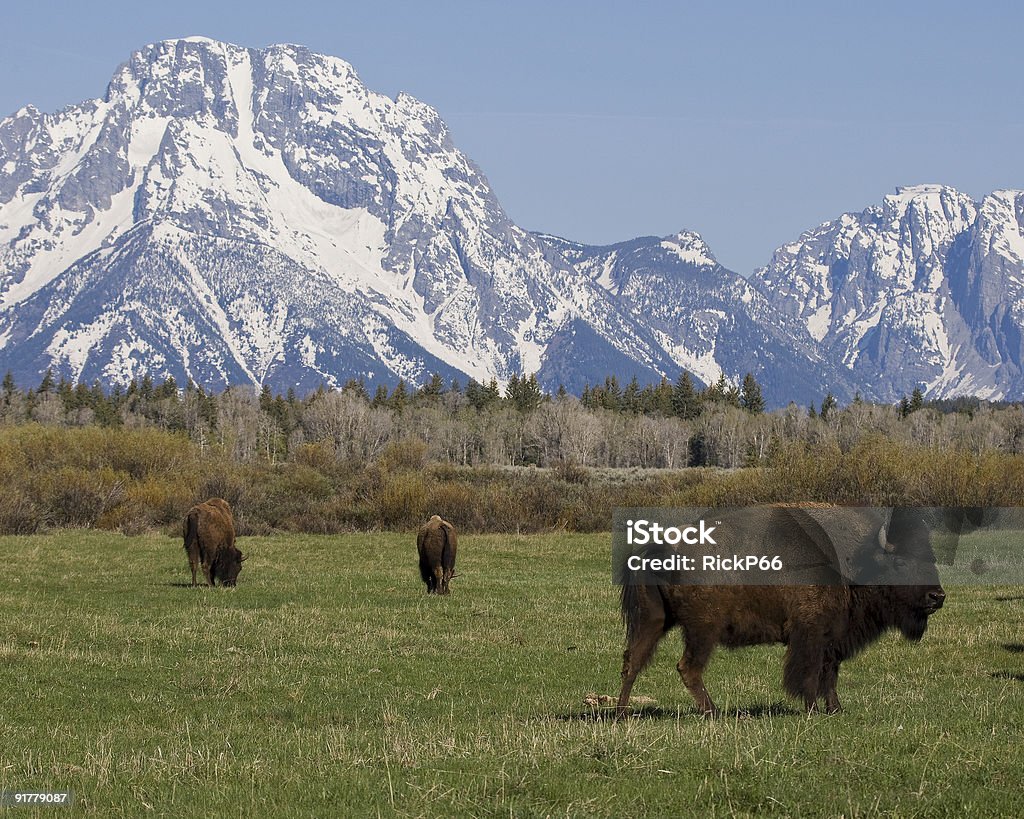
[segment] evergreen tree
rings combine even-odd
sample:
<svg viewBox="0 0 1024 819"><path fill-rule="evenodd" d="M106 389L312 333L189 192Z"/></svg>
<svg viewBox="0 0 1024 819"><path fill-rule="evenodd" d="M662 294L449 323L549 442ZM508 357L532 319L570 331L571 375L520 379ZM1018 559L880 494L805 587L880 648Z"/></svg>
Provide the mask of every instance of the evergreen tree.
<svg viewBox="0 0 1024 819"><path fill-rule="evenodd" d="M48 368L37 390L37 394L47 394L53 390L54 386L54 379L52 371L52 368Z"/></svg>
<svg viewBox="0 0 1024 819"><path fill-rule="evenodd" d="M614 411L620 411L622 407L622 392L617 377L613 375L606 377L602 391L600 405L605 408Z"/></svg>
<svg viewBox="0 0 1024 819"><path fill-rule="evenodd" d="M389 401L390 407L397 412L400 413L404 410L408 402L408 391L404 379L400 378L391 394Z"/></svg>
<svg viewBox="0 0 1024 819"><path fill-rule="evenodd" d="M689 373L684 370L680 375L671 394L671 406L672 414L684 419L692 419L698 417L701 411L700 402Z"/></svg>
<svg viewBox="0 0 1024 819"><path fill-rule="evenodd" d="M369 400L369 395L364 382L363 378L349 378L341 388L341 393L352 395L363 400Z"/></svg>
<svg viewBox="0 0 1024 819"><path fill-rule="evenodd" d="M923 407L924 403L924 397L923 392L920 386L916 386L912 393L909 404L909 412L915 412Z"/></svg>
<svg viewBox="0 0 1024 819"><path fill-rule="evenodd" d="M899 403L898 412L899 417L905 419L911 412L911 404L906 395L903 395Z"/></svg>
<svg viewBox="0 0 1024 819"><path fill-rule="evenodd" d="M5 405L10 405L12 400L13 395L17 388L11 372L8 370L2 382L2 388Z"/></svg>
<svg viewBox="0 0 1024 819"><path fill-rule="evenodd" d="M742 408L754 415L763 413L765 407L765 403L762 394L761 388L751 373L748 372L743 379L740 395L740 404Z"/></svg>
<svg viewBox="0 0 1024 819"><path fill-rule="evenodd" d="M387 387L381 383L376 388L372 402L372 406L377 407L385 406L387 403L388 394Z"/></svg>
<svg viewBox="0 0 1024 819"><path fill-rule="evenodd" d="M492 406L498 403L501 398L501 392L496 378L492 377L489 383L484 389L484 406Z"/></svg>
<svg viewBox="0 0 1024 819"><path fill-rule="evenodd" d="M273 396L269 385L264 384L262 388L259 400L260 409L265 413L268 413L272 407L273 401Z"/></svg>
<svg viewBox="0 0 1024 819"><path fill-rule="evenodd" d="M543 392L540 387L535 374L518 378L513 374L506 390L506 399L518 410L522 412L531 412L539 406L544 397Z"/></svg>
<svg viewBox="0 0 1024 819"><path fill-rule="evenodd" d="M444 392L444 384L442 376L438 373L434 373L427 382L420 388L419 395L428 399L433 399L441 397Z"/></svg>
<svg viewBox="0 0 1024 819"><path fill-rule="evenodd" d="M465 396L468 404L478 411L482 409L485 403L484 389L475 379L470 378L467 383L465 391Z"/></svg>
<svg viewBox="0 0 1024 819"><path fill-rule="evenodd" d="M830 391L823 400L821 405L820 416L822 420L827 421L837 408L837 401Z"/></svg>
<svg viewBox="0 0 1024 819"><path fill-rule="evenodd" d="M643 411L643 407L641 393L641 388L637 377L635 373L623 393L622 402L622 406L625 411L634 414L639 414Z"/></svg>
<svg viewBox="0 0 1024 819"><path fill-rule="evenodd" d="M663 375L657 386L652 389L650 406L649 411L666 418L674 413L672 401L674 388L670 381Z"/></svg>

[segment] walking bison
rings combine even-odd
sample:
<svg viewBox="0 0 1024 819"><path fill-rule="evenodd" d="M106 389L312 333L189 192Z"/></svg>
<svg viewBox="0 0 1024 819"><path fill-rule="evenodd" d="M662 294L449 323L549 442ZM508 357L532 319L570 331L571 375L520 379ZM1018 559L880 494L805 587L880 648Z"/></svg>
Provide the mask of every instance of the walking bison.
<svg viewBox="0 0 1024 819"><path fill-rule="evenodd" d="M455 575L455 564L457 548L457 536L453 525L434 514L420 529L417 536L417 547L421 577L427 588L427 593L446 595L450 592L449 582Z"/></svg>
<svg viewBox="0 0 1024 819"><path fill-rule="evenodd" d="M939 581L928 525L921 509L896 509L888 516L876 509L838 508L811 510L778 506L752 508L717 523L722 551L747 546L741 553L780 552L796 573L784 581L801 585L704 585L623 583L620 607L627 633L617 714L625 714L633 685L663 636L678 625L686 645L677 669L699 710L710 717L719 713L703 682L703 671L718 644L730 648L770 643L786 644L783 677L785 691L802 701L807 712L815 711L821 699L828 714L842 710L836 689L840 665L893 628L910 640L919 641L926 631L929 616L942 607L946 595Z"/></svg>
<svg viewBox="0 0 1024 819"><path fill-rule="evenodd" d="M187 553L192 576L192 585L197 586L197 568L201 566L208 585L213 586L219 578L223 586L235 586L245 557L234 545L235 533L233 518L230 507L226 501L220 498L212 498L191 508L185 518L183 525L184 547Z"/></svg>

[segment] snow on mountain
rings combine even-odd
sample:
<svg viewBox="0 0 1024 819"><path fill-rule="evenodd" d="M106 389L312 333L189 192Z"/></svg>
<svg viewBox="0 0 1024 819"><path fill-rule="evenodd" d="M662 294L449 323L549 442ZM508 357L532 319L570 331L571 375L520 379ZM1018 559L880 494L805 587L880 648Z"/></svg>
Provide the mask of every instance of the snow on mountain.
<svg viewBox="0 0 1024 819"><path fill-rule="evenodd" d="M755 273L754 281L776 309L800 323L829 359L846 370L865 395L891 401L923 384L931 396L970 394L988 398L1021 397L1024 392L1021 376L1022 276L1024 269L1022 232L1024 194L1004 190L989 195L979 204L955 189L934 184L902 188L859 214L845 214L810 231L776 251L768 265Z"/></svg>
<svg viewBox="0 0 1024 819"><path fill-rule="evenodd" d="M765 296L741 276L721 266L699 234L685 231L666 237L643 237L609 246L588 246L542 234L541 239L613 296L631 314L636 324L650 327L677 366L687 370L706 383L714 383L722 373L731 383L737 383L750 371L763 383L768 403L779 406L793 399L817 400L823 384L845 397L848 392L842 378L828 361L821 359L810 340L802 337L802 328L771 306Z"/></svg>
<svg viewBox="0 0 1024 819"><path fill-rule="evenodd" d="M49 366L72 378L123 381L144 373L190 377L214 387L239 381L287 386L340 381L351 376L420 381L431 371L483 379L545 369L549 347L575 335L581 321L592 330L591 357L619 356L650 378L671 364L650 332L629 330L611 298L574 269L554 267L535 238L509 222L480 171L454 147L436 111L403 93L394 100L366 89L348 63L287 44L256 51L195 37L145 47L118 69L104 97L47 116L29 107L0 122L0 363L26 379ZM576 380L604 375L580 371Z"/></svg>
<svg viewBox="0 0 1024 819"><path fill-rule="evenodd" d="M31 384L49 367L69 379L123 383L141 375L188 377L211 388L237 383L306 388L362 376L371 382L423 381L429 373L482 380L538 371L545 386L583 387L607 376L674 379L684 367L705 382L755 373L771 404L817 401L825 391L892 401L922 382L935 395L1024 396L1024 193L999 190L978 203L950 188L928 185L902 189L860 214L845 214L784 245L750 281L722 267L699 235L687 232L596 247L522 230L508 219L481 171L455 147L437 111L403 93L392 99L365 88L350 64L291 44L253 50L197 37L155 43L135 53L115 73L105 95L48 115L28 106L0 121L0 368Z"/></svg>

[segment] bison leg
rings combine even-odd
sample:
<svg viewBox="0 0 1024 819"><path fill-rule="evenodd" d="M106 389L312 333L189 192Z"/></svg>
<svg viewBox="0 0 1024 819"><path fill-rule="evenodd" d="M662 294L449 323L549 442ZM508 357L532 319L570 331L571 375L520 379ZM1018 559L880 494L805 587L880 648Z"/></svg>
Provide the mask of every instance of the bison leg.
<svg viewBox="0 0 1024 819"><path fill-rule="evenodd" d="M214 580L213 569L211 565L204 562L202 565L202 569L207 582L207 585L211 587L215 585Z"/></svg>
<svg viewBox="0 0 1024 819"><path fill-rule="evenodd" d="M811 634L805 629L794 629L789 638L784 667L783 681L785 689L793 696L803 700L807 714L816 711L816 704L820 691L819 686L826 672L824 666L825 653L823 640L816 635Z"/></svg>
<svg viewBox="0 0 1024 819"><path fill-rule="evenodd" d="M616 711L616 719L625 716L632 687L638 675L649 661L658 643L666 631L664 611L659 605L655 611L648 610L643 620L633 626L631 638L623 654L622 681Z"/></svg>
<svg viewBox="0 0 1024 819"><path fill-rule="evenodd" d="M434 577L433 577L436 593L440 595L447 595L449 590L443 571L441 567L437 567L434 571Z"/></svg>
<svg viewBox="0 0 1024 819"><path fill-rule="evenodd" d="M840 660L830 651L826 651L819 686L819 693L824 696L825 700L826 713L831 714L839 713L842 709L837 693L837 684L840 664Z"/></svg>
<svg viewBox="0 0 1024 819"><path fill-rule="evenodd" d="M716 644L714 640L707 637L698 638L688 633L685 637L685 646L684 653L677 665L677 669L684 684L694 699L698 709L706 716L711 717L718 716L719 712L712 700L703 682L703 672L710 658Z"/></svg>
<svg viewBox="0 0 1024 819"><path fill-rule="evenodd" d="M194 588L197 584L197 569L200 562L200 556L197 548L188 548L187 552L192 578L192 585Z"/></svg>

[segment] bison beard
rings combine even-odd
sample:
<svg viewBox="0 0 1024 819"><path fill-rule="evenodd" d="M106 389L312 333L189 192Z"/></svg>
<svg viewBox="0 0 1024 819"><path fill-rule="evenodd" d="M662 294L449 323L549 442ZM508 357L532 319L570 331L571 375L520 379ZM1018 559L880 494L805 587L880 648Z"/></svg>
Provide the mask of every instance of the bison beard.
<svg viewBox="0 0 1024 819"><path fill-rule="evenodd" d="M184 547L188 556L192 577L192 585L197 586L197 568L201 567L208 585L213 586L218 578L225 587L236 585L242 562L246 559L234 545L235 535L232 513L227 502L220 498L214 498L190 508L183 523Z"/></svg>
<svg viewBox="0 0 1024 819"><path fill-rule="evenodd" d="M895 628L910 640L919 641L925 633L928 617L942 606L945 596L935 571L934 582L926 585L856 585L852 584L781 586L622 585L621 608L627 631L627 647L623 656L622 683L616 714L625 715L634 681L647 663L663 635L678 625L685 639L685 651L676 668L700 711L711 717L719 713L703 683L703 672L717 644L731 648L769 643L787 645L782 683L789 694L802 700L808 713L814 711L822 698L828 714L842 710L836 690L840 664L879 638L885 631ZM926 525L909 510L896 510L889 525L888 540L870 559L876 562L880 583L886 576L886 562L909 556L935 568ZM798 537L792 523L799 511L774 508L766 512L762 524L776 536ZM861 523L851 518L851 526Z"/></svg>

